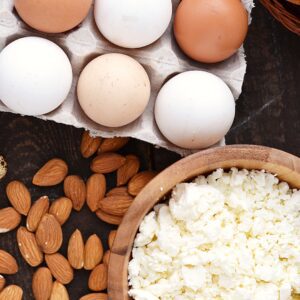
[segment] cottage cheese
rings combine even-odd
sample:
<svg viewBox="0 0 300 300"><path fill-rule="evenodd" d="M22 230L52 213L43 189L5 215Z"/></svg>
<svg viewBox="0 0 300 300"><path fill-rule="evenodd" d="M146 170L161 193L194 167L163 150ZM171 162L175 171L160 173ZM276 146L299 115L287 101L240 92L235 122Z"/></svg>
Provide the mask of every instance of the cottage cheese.
<svg viewBox="0 0 300 300"><path fill-rule="evenodd" d="M213 299L236 300L285 300L292 299L292 294L300 294L300 191L290 189L287 183L281 182L274 175L261 171L238 170L234 168L229 172L225 172L220 168L207 177L201 176L191 183L183 183L175 186L168 204L159 204L144 219L135 240L129 267L129 295L137 300L206 300Z"/></svg>

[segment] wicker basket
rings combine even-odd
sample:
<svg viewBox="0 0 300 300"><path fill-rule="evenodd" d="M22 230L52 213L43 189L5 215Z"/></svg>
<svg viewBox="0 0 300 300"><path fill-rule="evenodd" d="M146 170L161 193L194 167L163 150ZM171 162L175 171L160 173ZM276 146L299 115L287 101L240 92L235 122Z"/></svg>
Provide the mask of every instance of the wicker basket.
<svg viewBox="0 0 300 300"><path fill-rule="evenodd" d="M266 7L271 14L287 28L298 35L300 35L300 1L298 0L290 0L289 2L286 0L260 0L262 4Z"/></svg>

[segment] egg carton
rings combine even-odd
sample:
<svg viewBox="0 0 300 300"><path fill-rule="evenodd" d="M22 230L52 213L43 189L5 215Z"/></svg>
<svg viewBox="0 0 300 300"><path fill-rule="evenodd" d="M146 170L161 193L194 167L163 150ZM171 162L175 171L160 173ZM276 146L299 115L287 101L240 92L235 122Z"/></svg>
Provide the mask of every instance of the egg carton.
<svg viewBox="0 0 300 300"><path fill-rule="evenodd" d="M167 141L160 132L155 122L153 111L155 100L160 89L165 82L173 76L184 71L195 70L202 70L210 72L222 78L232 91L234 98L238 99L241 92L244 77L246 70L246 63L243 46L238 50L236 54L223 62L215 64L201 64L186 57L177 45L173 34L172 27L175 12L180 0L173 0L173 17L168 29L160 39L151 45L140 49L127 49L116 46L107 41L100 33L95 23L92 8L88 16L81 25L66 33L58 34L43 34L27 26L18 16L14 9L13 0L0 0L0 51L9 43L19 38L27 36L37 36L46 38L56 43L65 50L72 64L74 77L71 90L67 98L62 105L50 113L37 117L45 120L49 120L89 130L92 135L106 137L127 136L142 140L184 155L189 155L193 151L179 148ZM150 78L152 89L151 98L145 111L141 117L132 123L121 128L108 128L95 123L84 114L77 100L76 89L78 78L84 67L94 58L104 53L121 53L129 55L139 61L145 68ZM250 16L254 4L252 0L242 0ZM4 105L0 100L0 111L13 112ZM219 144L225 144L223 139Z"/></svg>

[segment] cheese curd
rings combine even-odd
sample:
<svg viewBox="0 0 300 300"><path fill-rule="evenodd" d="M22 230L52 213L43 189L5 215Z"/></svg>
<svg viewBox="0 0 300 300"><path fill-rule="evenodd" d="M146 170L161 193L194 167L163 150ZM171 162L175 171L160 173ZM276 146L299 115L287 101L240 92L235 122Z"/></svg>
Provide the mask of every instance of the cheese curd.
<svg viewBox="0 0 300 300"><path fill-rule="evenodd" d="M287 183L279 181L277 177L264 171L251 171L232 168L228 173L220 168L207 177L201 176L191 183L183 183L175 186L168 204L159 204L143 220L135 240L128 271L130 288L129 295L135 300L204 300L213 299L236 300L285 300L292 299L292 294L300 294L300 191L290 189Z"/></svg>

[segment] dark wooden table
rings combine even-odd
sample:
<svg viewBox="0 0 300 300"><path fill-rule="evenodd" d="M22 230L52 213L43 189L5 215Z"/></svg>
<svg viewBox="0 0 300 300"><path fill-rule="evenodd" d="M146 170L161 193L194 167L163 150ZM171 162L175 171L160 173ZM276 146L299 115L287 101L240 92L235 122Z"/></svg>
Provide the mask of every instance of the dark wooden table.
<svg viewBox="0 0 300 300"><path fill-rule="evenodd" d="M265 145L278 148L300 156L300 62L299 58L300 50L300 38L289 32L273 19L260 4L256 3L257 7L253 10L253 21L245 44L248 66L243 92L237 104L237 115L234 125L227 137L227 144L240 143L247 143ZM0 184L0 207L6 207L8 203L5 193L5 186L11 179L21 179L30 189L33 200L44 194L48 195L52 200L63 194L62 187L46 188L36 188L31 183L33 174L44 162L53 157L60 157L66 160L69 165L71 174L79 174L85 179L90 175L89 166L89 161L82 158L79 151L79 147L82 130L50 122L46 122L33 118L4 113L0 113L0 154L4 155L9 165L9 172L5 178ZM101 236L106 249L107 247L107 234L112 227L102 222L85 207L80 213L74 213L63 228L65 238L63 244L62 253L66 255L66 247L69 236L78 227L86 238L94 232ZM142 159L142 168L160 170L179 159L178 155L162 149L157 149L150 145L142 142L132 140L124 150L125 153L137 153ZM16 257L20 268L19 273L13 276L6 276L7 282L18 284L24 289L24 300L33 299L31 288L31 279L34 269L27 266L19 254L14 232L2 234L0 238L0 248L7 250ZM68 287L71 299L76 299L88 292L87 283L88 271L78 271L74 280ZM109 188L113 186L115 181L114 175L110 175L108 181Z"/></svg>

